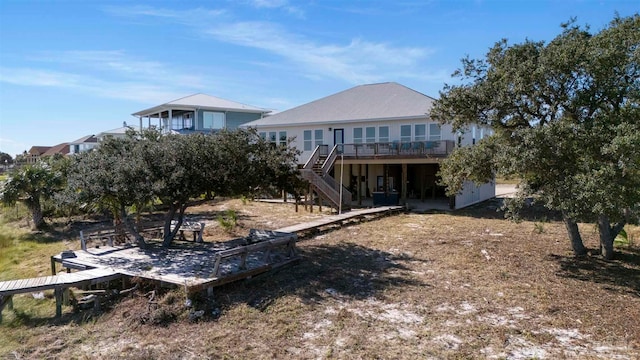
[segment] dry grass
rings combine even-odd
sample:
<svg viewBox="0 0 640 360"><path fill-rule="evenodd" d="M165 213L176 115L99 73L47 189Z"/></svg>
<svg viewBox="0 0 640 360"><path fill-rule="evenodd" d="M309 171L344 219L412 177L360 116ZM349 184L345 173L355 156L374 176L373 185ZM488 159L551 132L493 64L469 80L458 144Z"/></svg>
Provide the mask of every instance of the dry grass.
<svg viewBox="0 0 640 360"><path fill-rule="evenodd" d="M605 262L594 256L579 260L573 259L562 223L551 221L525 221L516 224L500 219L492 205L453 214L404 214L328 232L298 243L304 261L293 267L216 289L213 299L202 296L195 301L197 309L206 310L203 320L191 323L180 292L162 294L157 308L149 309L144 289L100 315L86 312L53 320L23 312L18 323L15 315L5 312L5 324L0 327L4 344L0 352L26 358L98 358L102 359L213 358L267 359L276 358L368 358L409 359L419 358L600 359L634 359L640 355L640 251L634 247L622 249L618 260ZM237 233L244 236L250 227L274 229L319 216L303 212L295 213L292 205L231 202L208 204L192 209L192 216L208 216L232 207L240 214ZM597 237L593 225L582 225L586 245L595 249ZM230 236L214 225L214 216L205 237L210 241ZM538 214L540 219L553 217L547 214Z"/></svg>

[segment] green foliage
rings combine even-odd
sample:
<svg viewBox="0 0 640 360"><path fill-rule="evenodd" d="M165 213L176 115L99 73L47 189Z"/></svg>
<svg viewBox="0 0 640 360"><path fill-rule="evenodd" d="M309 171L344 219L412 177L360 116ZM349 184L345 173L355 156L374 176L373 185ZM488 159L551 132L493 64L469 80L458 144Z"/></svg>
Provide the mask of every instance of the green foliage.
<svg viewBox="0 0 640 360"><path fill-rule="evenodd" d="M470 180L479 183L484 183L490 181L494 176L491 164L495 155L495 147L493 143L494 138L484 138L476 146L470 147L460 147L455 149L446 160L442 162L440 170L440 185L447 185L447 195L453 196L463 189L464 182Z"/></svg>
<svg viewBox="0 0 640 360"><path fill-rule="evenodd" d="M236 211L232 209L228 209L223 216L223 214L218 214L217 219L218 224L227 232L231 232L237 225L238 216Z"/></svg>
<svg viewBox="0 0 640 360"><path fill-rule="evenodd" d="M53 198L56 193L61 191L66 185L66 176L68 169L68 161L62 158L52 158L47 161L40 161L35 164L20 167L10 173L0 187L0 201L5 205L11 206L16 204L16 202L21 202L25 204L31 213L34 227L39 229L46 226L43 215L43 203Z"/></svg>
<svg viewBox="0 0 640 360"><path fill-rule="evenodd" d="M622 229L615 239L614 241L614 245L618 246L622 246L629 247L634 246L634 240L633 235L629 234L625 229Z"/></svg>
<svg viewBox="0 0 640 360"><path fill-rule="evenodd" d="M535 224L534 222L534 232L538 234L541 234L545 232L544 224L536 222Z"/></svg>
<svg viewBox="0 0 640 360"><path fill-rule="evenodd" d="M622 229L615 239L615 243L618 245L628 245L629 243L629 239L625 230L623 229Z"/></svg>
<svg viewBox="0 0 640 360"><path fill-rule="evenodd" d="M474 148L457 149L442 165L441 176L450 194L455 194L466 180L486 181L492 175L520 178L519 198L533 197L550 209L561 210L567 222L598 220L601 225L601 243L608 246L629 218L629 214L640 207L640 83L640 14L625 18L616 17L604 30L594 34L571 23L563 24L563 32L549 43L529 41L511 45L505 40L496 43L482 60L463 59L462 66L454 75L462 79L462 85L446 85L433 109L432 117L463 132L470 126L476 124L493 129L494 135Z"/></svg>
<svg viewBox="0 0 640 360"><path fill-rule="evenodd" d="M80 204L90 204L100 209L107 209L113 214L115 219L122 220L129 231L135 235L139 244L144 247L144 242L129 218L129 211L132 206L151 202L154 198L153 185L150 181L150 171L145 159L151 140L145 140L144 135L130 130L125 138L110 138L104 141L99 148L93 151L74 156L69 175L69 185L65 194L65 201Z"/></svg>
<svg viewBox="0 0 640 360"><path fill-rule="evenodd" d="M196 199L205 193L214 193L218 196L250 195L258 189L274 185L283 186L298 173L295 165L296 151L289 147L274 147L258 136L255 130L239 130L230 131L225 130L213 135L198 134L188 135L162 135L156 130L145 130L141 132L129 132L125 138L109 139L94 151L75 156L70 174L69 186L65 196L67 202L107 209L124 222L130 232L136 234L137 230L129 219L130 211L139 212L157 200L166 208L164 245L169 245L179 229L170 230L170 222L176 218L181 222L185 211L192 199ZM143 243L141 236L138 241Z"/></svg>
<svg viewBox="0 0 640 360"><path fill-rule="evenodd" d="M3 152L0 152L0 166L4 166L13 164L14 161L11 155L7 153Z"/></svg>

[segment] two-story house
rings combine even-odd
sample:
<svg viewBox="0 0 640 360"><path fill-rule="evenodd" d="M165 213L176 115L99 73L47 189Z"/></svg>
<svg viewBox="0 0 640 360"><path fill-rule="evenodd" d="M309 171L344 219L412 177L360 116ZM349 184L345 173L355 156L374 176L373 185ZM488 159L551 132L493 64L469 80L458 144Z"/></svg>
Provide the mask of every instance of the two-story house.
<svg viewBox="0 0 640 360"><path fill-rule="evenodd" d="M63 143L53 146L32 146L28 152L25 151L20 157L20 163L27 164L31 165L37 163L41 159L45 157L57 155L57 154L64 155L68 154L69 149L68 143Z"/></svg>
<svg viewBox="0 0 640 360"><path fill-rule="evenodd" d="M131 114L139 119L139 129L143 128L146 119L146 127L156 127L164 133L176 133L187 134L195 132L215 132L221 129L236 129L242 124L262 118L272 110L252 106L203 94L195 94Z"/></svg>
<svg viewBox="0 0 640 360"><path fill-rule="evenodd" d="M429 114L435 99L396 83L391 82L358 86L243 125L243 127L256 127L261 136L276 144L286 144L288 138L293 138L292 146L302 151L299 162L303 176L312 184L313 189L319 196L335 205L339 205L342 193L342 207L349 207L352 200L361 204L364 199L372 199L374 204L402 203L439 199L448 201L451 208L461 208L495 196L495 183L479 184L467 183L461 193L450 199L445 198L444 188L438 185L439 164L457 146L468 146L486 135L483 129L473 128L464 134L454 133L450 126L440 124L430 119Z"/></svg>

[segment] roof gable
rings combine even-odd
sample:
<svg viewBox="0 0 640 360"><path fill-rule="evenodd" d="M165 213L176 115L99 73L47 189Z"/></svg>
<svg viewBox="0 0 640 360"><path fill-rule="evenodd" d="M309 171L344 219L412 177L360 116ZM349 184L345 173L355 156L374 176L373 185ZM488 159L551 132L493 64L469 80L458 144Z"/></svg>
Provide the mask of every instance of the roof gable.
<svg viewBox="0 0 640 360"><path fill-rule="evenodd" d="M135 130L135 128L131 126L125 126L118 128L105 131L104 131L96 135L96 138L100 138L105 136L108 135L124 135L129 130Z"/></svg>
<svg viewBox="0 0 640 360"><path fill-rule="evenodd" d="M351 121L384 120L427 117L435 100L431 97L394 82L375 84L361 85L267 117L245 124L245 126L293 125L311 123L325 123Z"/></svg>
<svg viewBox="0 0 640 360"><path fill-rule="evenodd" d="M57 154L61 154L65 155L69 153L69 148L68 143L62 143L49 148L44 154L43 152L42 156L49 156Z"/></svg>
<svg viewBox="0 0 640 360"><path fill-rule="evenodd" d="M28 153L32 155L41 155L47 152L51 147L52 146L32 146L29 151Z"/></svg>
<svg viewBox="0 0 640 360"><path fill-rule="evenodd" d="M88 135L81 138L71 142L68 144L76 144L91 143L95 143L97 142L97 138L93 135Z"/></svg>

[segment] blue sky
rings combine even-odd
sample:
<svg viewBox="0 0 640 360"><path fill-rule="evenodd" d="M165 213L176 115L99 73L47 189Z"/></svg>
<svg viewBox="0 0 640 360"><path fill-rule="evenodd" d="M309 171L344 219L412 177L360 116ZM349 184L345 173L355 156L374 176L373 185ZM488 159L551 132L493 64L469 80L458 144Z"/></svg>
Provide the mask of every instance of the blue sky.
<svg viewBox="0 0 640 360"><path fill-rule="evenodd" d="M394 81L435 97L465 55L480 59L497 40L506 38L513 43L528 39L548 41L560 32L559 24L575 16L580 24L589 24L594 31L601 29L613 18L616 11L623 17L640 11L638 0L618 1L489 1L422 1L412 0L368 1L281 0L193 1L23 1L2 0L0 4L0 150L13 156L35 145L54 145L122 126L123 120L137 125L133 112L195 93L203 93L256 106L284 110L360 84Z"/></svg>

